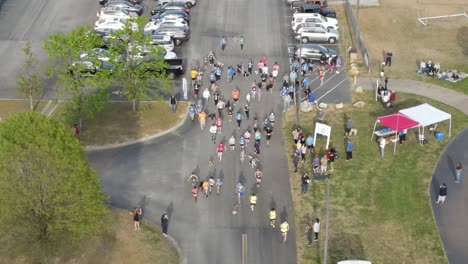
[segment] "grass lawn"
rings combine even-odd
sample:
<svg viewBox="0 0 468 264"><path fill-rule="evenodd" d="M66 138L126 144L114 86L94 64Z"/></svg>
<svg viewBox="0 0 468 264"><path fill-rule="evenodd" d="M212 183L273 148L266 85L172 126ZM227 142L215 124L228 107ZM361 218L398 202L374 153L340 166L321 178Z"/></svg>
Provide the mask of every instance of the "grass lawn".
<svg viewBox="0 0 468 264"><path fill-rule="evenodd" d="M463 1L459 1L455 3L443 3L444 1L432 1L433 4L423 4L418 1L392 0L380 0L380 6L374 7L367 7L361 6L359 13L359 22L362 35L370 56L373 74L376 78L380 72L379 64L384 60L386 51L391 50L394 54L392 67L386 67L385 74L391 78L402 79L411 79L421 81L425 81L456 90L468 94L468 80L455 83L447 81L441 81L414 73L419 68L419 60L430 60L441 63L441 70L456 69L464 72L468 71L466 64L468 57L468 19L461 17L429 20L429 26L423 26L417 19L419 13L421 17L430 16L439 16L460 13L468 6L462 5ZM351 26L347 24L344 12L344 7L340 6L332 7L337 10L337 16L340 22L340 43L341 47L353 42L343 32L349 31ZM358 56L362 63L361 56Z"/></svg>
<svg viewBox="0 0 468 264"><path fill-rule="evenodd" d="M441 153L449 141L447 135L443 141L435 141L433 136L427 135L429 143L423 147L418 146L417 131L413 129L408 131L407 141L402 145L397 145L396 156L393 155L393 145L387 145L385 157L381 160L377 143L370 140L376 117L396 112L400 109L426 102L452 114L452 132L454 136L468 125L468 117L457 110L429 99L413 95L397 94L397 106L392 110L382 110L380 103L374 102L371 92L355 95L355 100L363 100L369 104L363 109L358 109L347 106L339 110L333 109L326 111L325 120L332 128L331 145L338 150L340 157L335 164L335 170L331 179L331 197L329 237L329 263L335 263L340 260L349 259L366 259L376 263L432 263L436 264L447 263L432 215L428 190L434 167ZM322 263L326 212L326 181L312 181L307 194L300 194L300 176L306 171L311 172L310 155L307 163L301 164L299 173L294 174L291 167L291 184L295 213L299 263ZM354 148L352 161L345 161L345 142L343 136L346 115L352 118L354 127L358 129L358 136L352 136ZM293 143L291 132L295 125L295 111L293 108L284 115L283 129L288 153L292 153ZM311 247L307 247L305 225L317 217L321 219L321 236L318 243L314 242ZM312 133L316 112L311 113L302 113L302 126L306 135ZM319 138L316 144L316 152L323 156L326 138ZM438 125L438 131L448 132L448 121Z"/></svg>
<svg viewBox="0 0 468 264"><path fill-rule="evenodd" d="M89 240L79 249L78 257L74 256L64 256L54 259L53 263L74 264L87 264L102 263L123 264L146 263L155 263L176 264L180 263L180 258L177 251L169 241L163 237L161 231L153 225L144 221L140 231L134 231L133 226L133 217L129 212L112 208L112 223L108 230L105 230L103 236L94 240ZM1 263L11 263L15 264L36 263L21 257L17 257L17 259L7 259L0 255Z"/></svg>
<svg viewBox="0 0 468 264"><path fill-rule="evenodd" d="M30 111L29 101L27 100L0 100L0 117L3 118L7 117L9 114L14 113L29 111ZM48 102L49 101L34 101L35 111L39 112L43 111L42 110Z"/></svg>
<svg viewBox="0 0 468 264"><path fill-rule="evenodd" d="M140 110L136 112L132 112L131 103L111 102L106 104L102 111L92 120L85 120L81 130L80 139L85 146L115 144L130 141L162 132L178 124L185 116L189 104L185 102L178 102L177 106L177 111L174 113L170 111L168 102L162 101L160 102L148 102L140 103ZM60 105L54 114L55 118L59 119L64 109ZM69 124L70 128L74 124Z"/></svg>

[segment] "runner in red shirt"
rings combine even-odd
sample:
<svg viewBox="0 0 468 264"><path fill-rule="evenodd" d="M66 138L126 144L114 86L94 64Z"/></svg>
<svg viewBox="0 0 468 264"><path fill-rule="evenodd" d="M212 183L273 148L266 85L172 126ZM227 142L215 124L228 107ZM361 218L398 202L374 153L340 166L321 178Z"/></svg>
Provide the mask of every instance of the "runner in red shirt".
<svg viewBox="0 0 468 264"><path fill-rule="evenodd" d="M217 147L217 150L219 161L223 160L222 159L222 157L223 153L226 149L225 145L221 142Z"/></svg>
<svg viewBox="0 0 468 264"><path fill-rule="evenodd" d="M217 127L217 131L220 135L221 133L222 125L223 121L222 121L221 117L218 117L215 122Z"/></svg>

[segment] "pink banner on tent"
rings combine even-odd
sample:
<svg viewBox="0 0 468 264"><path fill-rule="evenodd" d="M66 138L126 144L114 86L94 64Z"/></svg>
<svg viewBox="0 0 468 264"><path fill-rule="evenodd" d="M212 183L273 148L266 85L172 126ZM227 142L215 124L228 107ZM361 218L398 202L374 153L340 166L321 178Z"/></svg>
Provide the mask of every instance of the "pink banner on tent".
<svg viewBox="0 0 468 264"><path fill-rule="evenodd" d="M380 124L395 131L400 131L418 126L419 124L420 123L400 113L395 113L397 114L386 115L388 116L379 117L377 120Z"/></svg>

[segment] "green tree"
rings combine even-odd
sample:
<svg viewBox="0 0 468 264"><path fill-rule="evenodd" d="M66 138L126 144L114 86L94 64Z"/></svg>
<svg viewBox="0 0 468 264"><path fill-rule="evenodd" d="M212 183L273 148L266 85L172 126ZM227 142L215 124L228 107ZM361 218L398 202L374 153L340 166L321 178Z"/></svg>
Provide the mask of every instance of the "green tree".
<svg viewBox="0 0 468 264"><path fill-rule="evenodd" d="M102 61L97 53L93 52L93 49L104 46L103 39L98 35L88 26L80 26L67 33L57 33L49 36L44 42L44 48L48 53L49 60L54 64L48 68L50 77L57 77L57 85L63 89L57 91L59 96L66 96L70 98L67 102L67 106L68 114L74 121L78 119L81 127L83 126L83 119L92 119L101 110L108 99L113 65L109 63Z"/></svg>
<svg viewBox="0 0 468 264"><path fill-rule="evenodd" d="M28 40L22 50L26 58L23 65L23 71L17 75L17 89L19 93L28 97L30 104L30 110L32 111L34 110L33 97L36 94L40 93L42 90L41 86L43 82L43 80L40 76L37 71L37 67L38 61L34 55L31 49L31 42Z"/></svg>
<svg viewBox="0 0 468 264"><path fill-rule="evenodd" d="M3 211L0 215L0 239L4 251L12 248L15 252L40 253L49 256L58 254L63 250L69 250L71 245L100 234L100 230L106 223L108 211L105 202L105 198L100 188L100 181L95 172L90 168L84 155L82 147L69 128L58 122L47 118L37 112L25 112L10 116L0 123L0 196L0 207Z"/></svg>
<svg viewBox="0 0 468 264"><path fill-rule="evenodd" d="M137 102L144 100L150 100L164 92L168 92L170 88L170 83L165 70L167 65L163 55L165 52L164 48L155 45L151 45L152 38L144 32L144 27L149 20L145 17L140 17L127 23L124 29L112 33L109 39L109 49L114 54L122 54L122 59L115 61L116 69L114 73L115 80L122 86L122 94L132 101L132 109L135 113L137 109ZM134 29L138 25L138 30Z"/></svg>

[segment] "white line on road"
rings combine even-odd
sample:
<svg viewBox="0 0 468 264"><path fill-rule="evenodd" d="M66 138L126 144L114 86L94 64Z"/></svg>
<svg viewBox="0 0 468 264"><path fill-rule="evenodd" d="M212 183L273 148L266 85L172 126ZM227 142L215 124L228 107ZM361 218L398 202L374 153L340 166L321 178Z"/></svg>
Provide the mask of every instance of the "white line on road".
<svg viewBox="0 0 468 264"><path fill-rule="evenodd" d="M338 75L340 74L335 74L330 78L329 78L325 81L324 82L324 83L317 88L311 91L314 92L322 88L322 86L323 88L325 84Z"/></svg>
<svg viewBox="0 0 468 264"><path fill-rule="evenodd" d="M335 86L331 89L329 90L323 95L316 100L317 101L321 100L324 97L340 86L345 80L346 82L346 79L344 79Z"/></svg>

